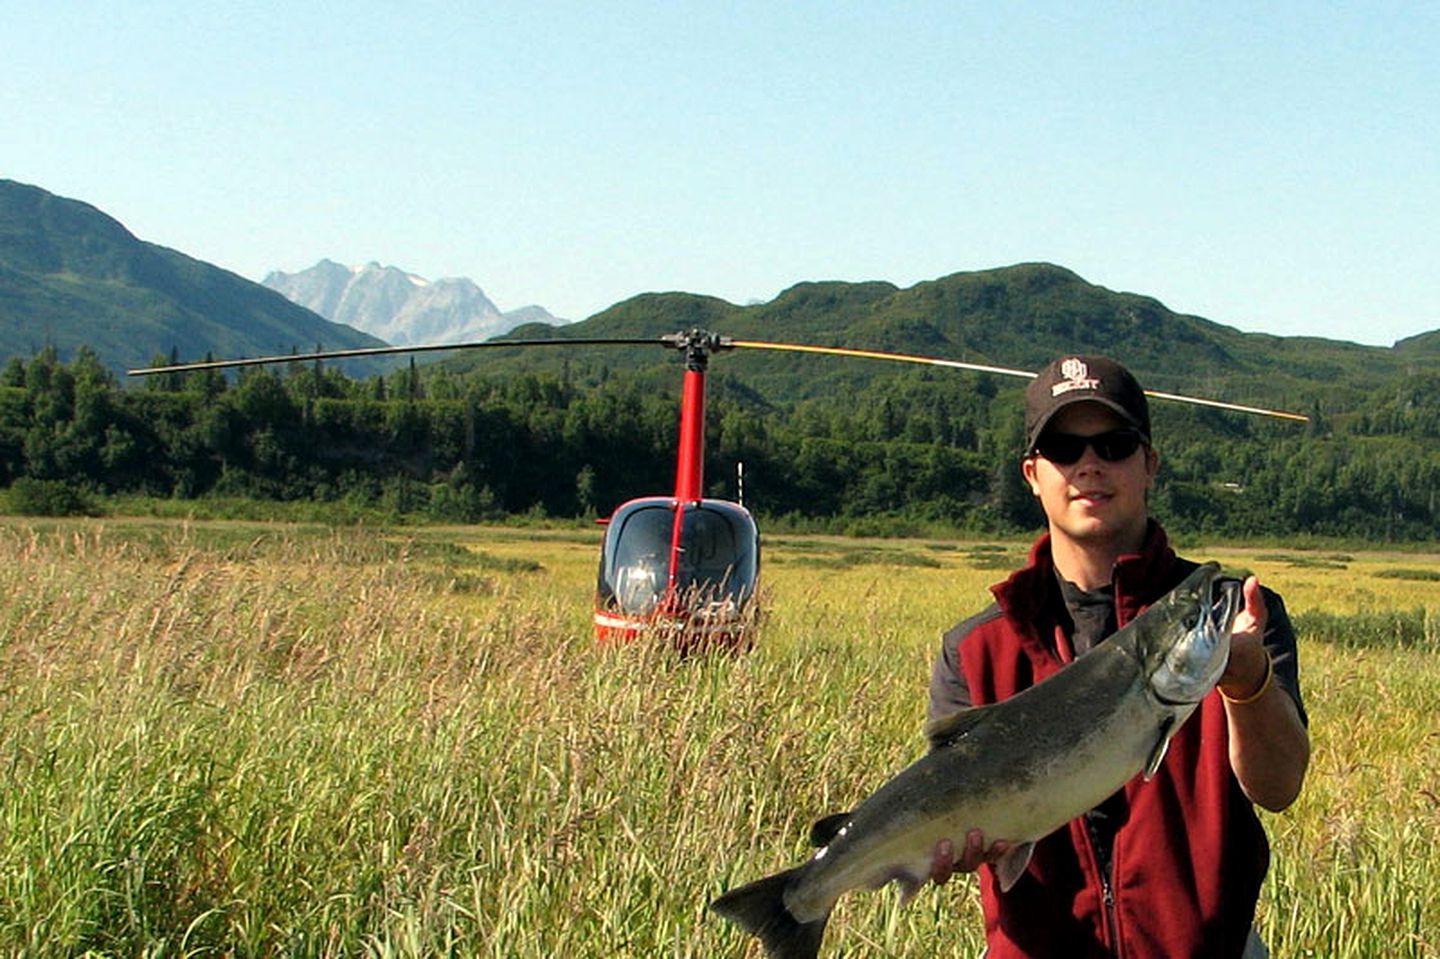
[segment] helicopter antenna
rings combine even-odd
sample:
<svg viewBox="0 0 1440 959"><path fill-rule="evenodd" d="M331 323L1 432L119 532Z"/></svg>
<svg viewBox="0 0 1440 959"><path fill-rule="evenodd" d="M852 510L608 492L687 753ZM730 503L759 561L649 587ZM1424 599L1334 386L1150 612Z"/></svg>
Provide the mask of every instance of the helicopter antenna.
<svg viewBox="0 0 1440 959"><path fill-rule="evenodd" d="M736 348L747 348L879 359L959 369L1030 379L1037 374L1029 371L910 354L763 341L731 340L730 345ZM1149 397L1308 423L1309 417L1300 414L1146 389L1144 393Z"/></svg>

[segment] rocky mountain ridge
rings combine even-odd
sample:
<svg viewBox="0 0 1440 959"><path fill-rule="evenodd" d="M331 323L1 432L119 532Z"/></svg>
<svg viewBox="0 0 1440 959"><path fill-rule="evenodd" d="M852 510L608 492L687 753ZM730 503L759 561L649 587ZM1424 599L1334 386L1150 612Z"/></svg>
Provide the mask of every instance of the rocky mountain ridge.
<svg viewBox="0 0 1440 959"><path fill-rule="evenodd" d="M360 266L346 266L326 259L299 273L270 272L261 283L329 320L359 329L399 347L484 340L507 332L520 324L538 322L556 326L562 322L540 306L531 305L507 312L500 310L471 278L457 277L430 280L394 266L386 266L373 261Z"/></svg>

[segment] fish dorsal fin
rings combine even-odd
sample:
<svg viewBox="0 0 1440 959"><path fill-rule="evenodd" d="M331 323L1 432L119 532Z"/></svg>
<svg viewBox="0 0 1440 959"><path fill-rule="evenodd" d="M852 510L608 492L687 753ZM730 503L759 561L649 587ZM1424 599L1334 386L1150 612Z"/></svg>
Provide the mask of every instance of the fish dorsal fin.
<svg viewBox="0 0 1440 959"><path fill-rule="evenodd" d="M1175 716L1167 716L1160 728L1158 739L1148 759L1143 773L1145 781L1149 781L1154 777L1168 750L1168 745L1177 727Z"/></svg>
<svg viewBox="0 0 1440 959"><path fill-rule="evenodd" d="M986 713L980 708L969 708L960 710L948 716L934 720L927 724L925 734L931 745L931 749L942 747L959 738L986 718Z"/></svg>
<svg viewBox="0 0 1440 959"><path fill-rule="evenodd" d="M817 848L827 847L848 823L851 817L851 812L847 811L824 817L813 824L810 831L809 840L812 847Z"/></svg>
<svg viewBox="0 0 1440 959"><path fill-rule="evenodd" d="M1026 842L1011 848L995 863L993 867L1002 892L1008 892L1028 868L1034 849L1034 842Z"/></svg>

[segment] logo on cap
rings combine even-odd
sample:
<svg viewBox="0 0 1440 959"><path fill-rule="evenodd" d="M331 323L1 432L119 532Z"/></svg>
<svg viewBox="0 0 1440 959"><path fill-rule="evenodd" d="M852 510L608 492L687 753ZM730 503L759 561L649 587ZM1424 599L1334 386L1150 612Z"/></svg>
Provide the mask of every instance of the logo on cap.
<svg viewBox="0 0 1440 959"><path fill-rule="evenodd" d="M1060 366L1060 373L1066 378L1050 386L1052 397L1056 397L1075 390L1094 390L1099 388L1100 380L1096 378L1090 378L1087 365L1080 358L1072 357L1064 360Z"/></svg>

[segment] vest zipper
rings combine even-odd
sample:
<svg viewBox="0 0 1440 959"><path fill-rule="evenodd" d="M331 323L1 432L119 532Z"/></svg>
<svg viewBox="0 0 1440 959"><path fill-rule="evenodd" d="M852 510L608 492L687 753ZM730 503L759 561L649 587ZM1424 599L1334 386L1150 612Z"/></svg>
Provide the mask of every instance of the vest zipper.
<svg viewBox="0 0 1440 959"><path fill-rule="evenodd" d="M1114 888L1115 862L1115 849L1113 836L1107 856L1101 857L1101 844L1087 816L1085 824L1085 836L1096 875L1099 880L1102 894L1101 907L1112 956L1116 959L1121 959L1123 952L1120 940Z"/></svg>
<svg viewBox="0 0 1440 959"><path fill-rule="evenodd" d="M1122 950L1119 935L1112 878L1111 873L1101 872L1101 879L1103 898L1103 903L1102 907L1109 936L1111 940L1113 955L1118 959L1122 958Z"/></svg>

